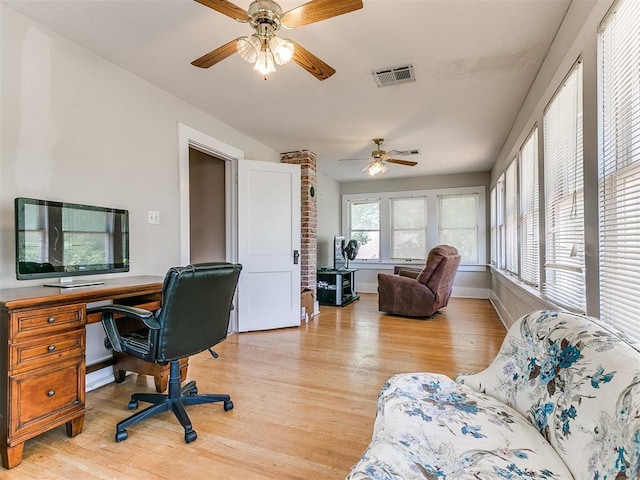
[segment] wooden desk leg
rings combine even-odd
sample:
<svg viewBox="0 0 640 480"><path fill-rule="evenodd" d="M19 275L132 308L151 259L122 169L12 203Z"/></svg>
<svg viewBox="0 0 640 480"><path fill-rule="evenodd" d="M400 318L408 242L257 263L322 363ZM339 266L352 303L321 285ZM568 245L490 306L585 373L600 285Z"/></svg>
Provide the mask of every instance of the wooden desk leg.
<svg viewBox="0 0 640 480"><path fill-rule="evenodd" d="M2 460L2 464L4 468L9 469L15 467L21 463L24 447L24 442L10 447L6 446L0 446L0 455Z"/></svg>
<svg viewBox="0 0 640 480"><path fill-rule="evenodd" d="M135 372L139 374L150 375L154 377L154 382L157 393L161 393L167 390L169 373L169 364L163 366L153 363L144 361L133 356L122 354L115 354L116 363L113 367L115 381L119 383L123 382L127 371ZM185 381L188 369L188 357L180 360L181 381Z"/></svg>
<svg viewBox="0 0 640 480"><path fill-rule="evenodd" d="M153 373L156 392L161 393L167 390L169 374L169 368L162 368L162 369ZM188 357L180 360L180 366L181 382L184 382L186 380L188 368Z"/></svg>
<svg viewBox="0 0 640 480"><path fill-rule="evenodd" d="M84 420L84 415L65 423L67 436L71 437L75 437L77 435L82 432L83 428Z"/></svg>

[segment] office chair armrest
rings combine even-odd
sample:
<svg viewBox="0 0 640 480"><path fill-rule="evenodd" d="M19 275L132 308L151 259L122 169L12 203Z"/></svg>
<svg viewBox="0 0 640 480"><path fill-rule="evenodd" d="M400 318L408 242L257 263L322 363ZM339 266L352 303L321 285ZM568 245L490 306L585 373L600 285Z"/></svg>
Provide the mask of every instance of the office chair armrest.
<svg viewBox="0 0 640 480"><path fill-rule="evenodd" d="M159 329L160 325L154 317L153 312L144 309L123 305L109 305L101 308L102 316L102 323L107 337L113 348L116 352L123 352L120 334L114 318L114 314L119 314L127 317L136 319L142 322L149 328L155 330Z"/></svg>
<svg viewBox="0 0 640 480"><path fill-rule="evenodd" d="M113 304L115 305L108 305L101 308L102 313L109 312L118 313L122 315L142 321L148 328L156 330L160 328L160 325L155 318L153 312L140 308L123 305Z"/></svg>

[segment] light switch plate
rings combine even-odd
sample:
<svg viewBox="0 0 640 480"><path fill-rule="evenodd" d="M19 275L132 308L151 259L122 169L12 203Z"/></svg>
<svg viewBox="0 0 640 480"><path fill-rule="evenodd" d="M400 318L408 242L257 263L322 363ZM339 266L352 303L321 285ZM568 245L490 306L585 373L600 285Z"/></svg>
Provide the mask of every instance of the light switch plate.
<svg viewBox="0 0 640 480"><path fill-rule="evenodd" d="M156 211L153 211L149 210L148 213L148 223L151 224L160 224L160 212Z"/></svg>

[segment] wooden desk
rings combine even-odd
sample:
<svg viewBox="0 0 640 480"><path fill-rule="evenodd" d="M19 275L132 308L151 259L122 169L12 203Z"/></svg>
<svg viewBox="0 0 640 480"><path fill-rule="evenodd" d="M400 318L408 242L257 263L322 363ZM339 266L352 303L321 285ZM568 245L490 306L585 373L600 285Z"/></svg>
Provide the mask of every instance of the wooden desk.
<svg viewBox="0 0 640 480"><path fill-rule="evenodd" d="M20 463L25 441L64 423L69 437L74 437L82 431L85 411L85 324L100 321L100 313L87 308L87 304L107 300L115 300L120 303L154 310L160 306L163 277L147 276L136 276L105 280L105 284L71 289L38 286L0 290L0 453L3 467L12 468Z"/></svg>

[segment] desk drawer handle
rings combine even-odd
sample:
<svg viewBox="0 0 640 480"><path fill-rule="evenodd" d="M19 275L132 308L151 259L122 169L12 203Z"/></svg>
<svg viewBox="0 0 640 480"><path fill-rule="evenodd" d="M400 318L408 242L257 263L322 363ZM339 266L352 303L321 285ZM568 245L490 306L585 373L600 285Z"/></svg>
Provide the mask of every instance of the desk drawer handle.
<svg viewBox="0 0 640 480"><path fill-rule="evenodd" d="M55 323L56 319L54 316L52 316L48 318L48 323L51 324Z"/></svg>
<svg viewBox="0 0 640 480"><path fill-rule="evenodd" d="M47 392L47 396L49 397L53 397L55 394L56 393L55 390L50 390Z"/></svg>
<svg viewBox="0 0 640 480"><path fill-rule="evenodd" d="M54 345L49 345L48 348L48 352L54 352L56 350L56 346Z"/></svg>

